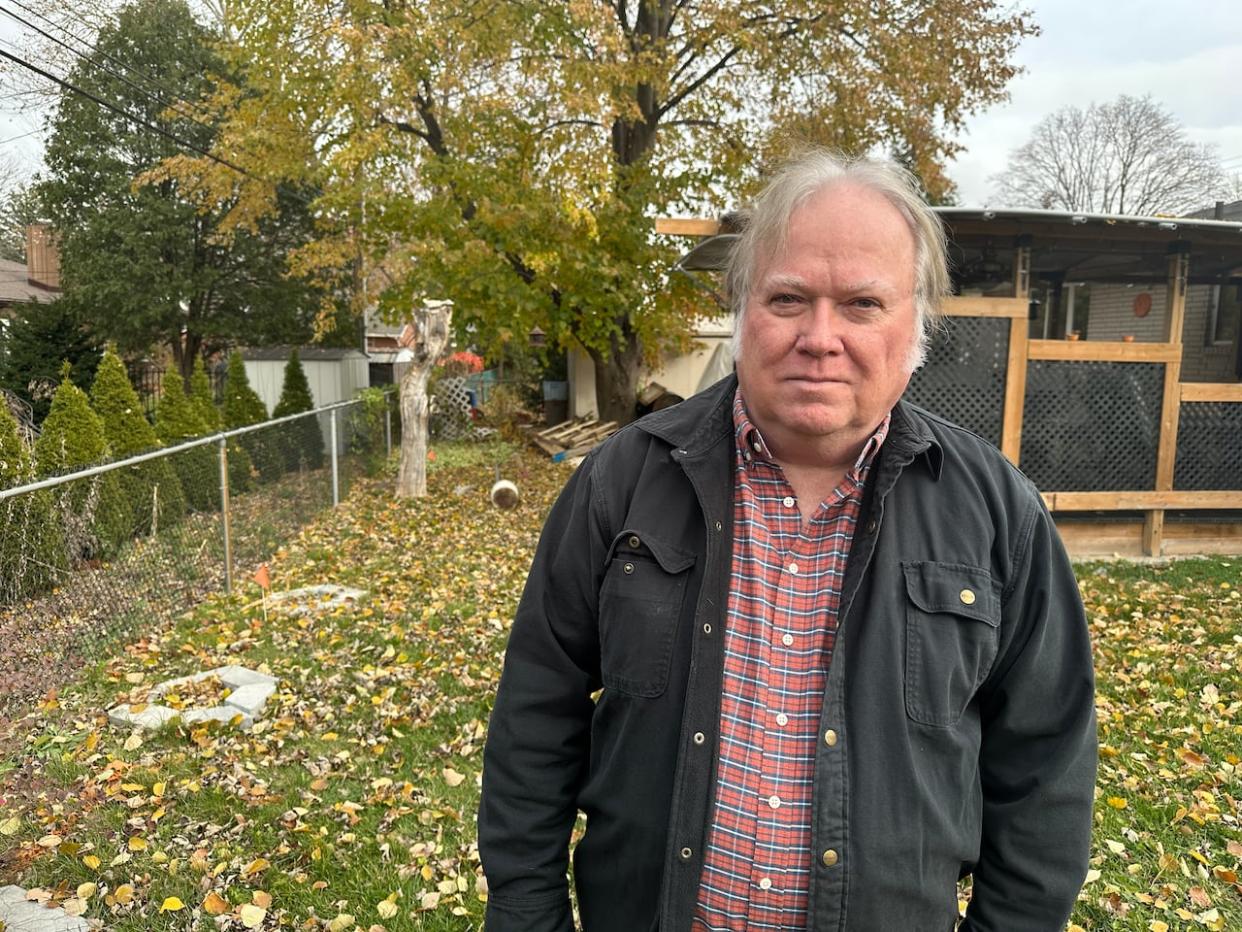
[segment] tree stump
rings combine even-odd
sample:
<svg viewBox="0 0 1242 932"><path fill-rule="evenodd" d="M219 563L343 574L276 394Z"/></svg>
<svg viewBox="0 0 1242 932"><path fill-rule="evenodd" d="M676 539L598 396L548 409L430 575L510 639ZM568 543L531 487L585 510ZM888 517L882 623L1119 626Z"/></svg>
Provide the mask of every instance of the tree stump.
<svg viewBox="0 0 1242 932"><path fill-rule="evenodd" d="M400 342L403 348L410 350L409 368L402 378L399 391L402 434L396 496L401 497L421 497L427 494L426 469L429 405L427 386L432 369L448 346L452 307L450 301L424 301L422 308L415 311L412 327L407 329Z"/></svg>

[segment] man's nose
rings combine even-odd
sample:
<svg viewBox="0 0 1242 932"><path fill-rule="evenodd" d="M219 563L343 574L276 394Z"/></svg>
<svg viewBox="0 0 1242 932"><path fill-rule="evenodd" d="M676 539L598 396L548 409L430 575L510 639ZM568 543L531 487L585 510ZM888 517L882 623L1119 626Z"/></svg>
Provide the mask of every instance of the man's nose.
<svg viewBox="0 0 1242 932"><path fill-rule="evenodd" d="M840 349L840 339L841 321L834 304L829 300L821 298L813 303L808 314L803 315L801 331L798 336L797 348L804 353L818 357L830 354Z"/></svg>

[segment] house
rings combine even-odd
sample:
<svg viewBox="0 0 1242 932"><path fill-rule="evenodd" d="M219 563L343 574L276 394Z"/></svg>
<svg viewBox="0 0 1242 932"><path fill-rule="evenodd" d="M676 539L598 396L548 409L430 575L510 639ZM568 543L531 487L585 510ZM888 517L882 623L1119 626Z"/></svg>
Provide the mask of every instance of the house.
<svg viewBox="0 0 1242 932"><path fill-rule="evenodd" d="M1069 548L1076 554L1242 553L1242 301L1242 219L1107 216L1042 210L950 208L937 209L949 235L955 296L946 302L944 326L934 339L927 364L912 377L906 397L992 441L1032 479L1044 497ZM719 233L716 221L670 220L657 223L657 232L699 236L702 240L679 261L678 270L708 275L722 266L735 233ZM680 371L687 390L702 382L728 327L727 317L720 332L709 334L697 356L669 361L645 377L669 385ZM585 414L595 405L590 358L576 360L570 371L575 413Z"/></svg>
<svg viewBox="0 0 1242 932"><path fill-rule="evenodd" d="M48 303L56 299L61 293L59 253L49 224L31 224L27 231L27 262L23 263L0 259L0 320L11 319L13 306L28 303Z"/></svg>

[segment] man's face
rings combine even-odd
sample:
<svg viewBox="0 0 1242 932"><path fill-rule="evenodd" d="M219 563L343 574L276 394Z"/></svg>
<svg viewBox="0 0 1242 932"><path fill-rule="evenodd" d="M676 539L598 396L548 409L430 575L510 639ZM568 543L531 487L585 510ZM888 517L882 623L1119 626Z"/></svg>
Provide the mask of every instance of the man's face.
<svg viewBox="0 0 1242 932"><path fill-rule="evenodd" d="M756 267L743 319L737 373L748 412L778 458L794 460L832 450L845 457L862 445L903 393L909 379L916 340L917 317L914 300L915 243L904 217L880 194L844 181L817 193L791 216L786 249Z"/></svg>

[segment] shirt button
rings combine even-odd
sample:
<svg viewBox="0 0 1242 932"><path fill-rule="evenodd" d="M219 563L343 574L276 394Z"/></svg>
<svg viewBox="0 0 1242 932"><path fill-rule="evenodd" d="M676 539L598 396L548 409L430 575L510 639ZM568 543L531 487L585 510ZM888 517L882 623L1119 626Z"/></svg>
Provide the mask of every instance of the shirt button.
<svg viewBox="0 0 1242 932"><path fill-rule="evenodd" d="M779 725L784 726L788 724L788 716L784 713L779 713L776 717L776 721Z"/></svg>
<svg viewBox="0 0 1242 932"><path fill-rule="evenodd" d="M971 589L963 589L959 594L960 601L965 605L973 605L976 600L976 595Z"/></svg>
<svg viewBox="0 0 1242 932"><path fill-rule="evenodd" d="M792 562L787 566L788 572L792 575L797 575L799 570L798 564L796 562Z"/></svg>
<svg viewBox="0 0 1242 932"><path fill-rule="evenodd" d="M827 746L831 747L835 747L837 743L838 737L835 730L830 729L825 732L824 739Z"/></svg>
<svg viewBox="0 0 1242 932"><path fill-rule="evenodd" d="M628 540L629 547L635 548L639 547L640 543L639 537L635 535L631 535Z"/></svg>
<svg viewBox="0 0 1242 932"><path fill-rule="evenodd" d="M781 799L776 795L771 795L768 800L768 805L773 809L779 809L781 805Z"/></svg>
<svg viewBox="0 0 1242 932"><path fill-rule="evenodd" d="M772 882L770 878L765 877L759 881L759 887L763 890L768 890L772 887Z"/></svg>
<svg viewBox="0 0 1242 932"><path fill-rule="evenodd" d="M782 636L781 640L783 645L787 646L791 646L794 642L794 637L790 634L787 633Z"/></svg>
<svg viewBox="0 0 1242 932"><path fill-rule="evenodd" d="M783 500L783 505L788 508L792 508L796 503L795 499L791 496L786 496Z"/></svg>
<svg viewBox="0 0 1242 932"><path fill-rule="evenodd" d="M822 856L822 860L825 866L832 867L838 863L838 853L833 849L827 849Z"/></svg>
<svg viewBox="0 0 1242 932"><path fill-rule="evenodd" d="M752 443L752 449L757 453L762 453L763 447L761 443L757 440Z"/></svg>

